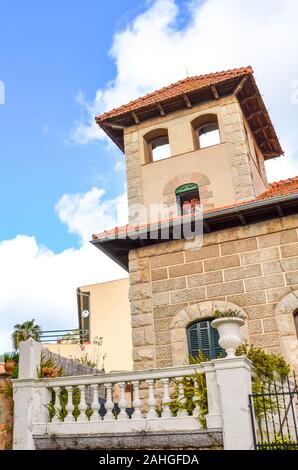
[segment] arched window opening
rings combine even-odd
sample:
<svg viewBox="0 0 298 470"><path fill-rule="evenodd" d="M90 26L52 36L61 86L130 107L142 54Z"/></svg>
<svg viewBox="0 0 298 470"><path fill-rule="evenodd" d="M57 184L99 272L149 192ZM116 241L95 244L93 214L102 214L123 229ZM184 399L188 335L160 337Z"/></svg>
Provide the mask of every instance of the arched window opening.
<svg viewBox="0 0 298 470"><path fill-rule="evenodd" d="M294 313L294 319L296 331L296 335L298 339L298 308Z"/></svg>
<svg viewBox="0 0 298 470"><path fill-rule="evenodd" d="M175 192L176 194L177 206L178 210L178 214L182 215L198 213L200 205L200 201L199 188L197 184L193 183L189 183L181 186L177 188Z"/></svg>
<svg viewBox="0 0 298 470"><path fill-rule="evenodd" d="M221 140L219 127L218 120L216 115L204 115L206 116L201 116L193 121L192 125L194 130L197 144L200 149L206 148L215 145L220 144Z"/></svg>
<svg viewBox="0 0 298 470"><path fill-rule="evenodd" d="M217 329L212 328L211 325L212 319L207 320L201 320L197 322L190 325L187 329L188 347L190 356L197 357L200 352L208 359L213 359L225 356L224 350L220 346L218 342L219 336Z"/></svg>
<svg viewBox="0 0 298 470"><path fill-rule="evenodd" d="M171 156L170 152L170 148L168 136L164 136L154 139L151 143L152 161L158 161L167 158Z"/></svg>
<svg viewBox="0 0 298 470"><path fill-rule="evenodd" d="M158 129L150 132L144 137L146 149L145 150L147 162L153 162L168 158L171 156L170 147L167 129Z"/></svg>

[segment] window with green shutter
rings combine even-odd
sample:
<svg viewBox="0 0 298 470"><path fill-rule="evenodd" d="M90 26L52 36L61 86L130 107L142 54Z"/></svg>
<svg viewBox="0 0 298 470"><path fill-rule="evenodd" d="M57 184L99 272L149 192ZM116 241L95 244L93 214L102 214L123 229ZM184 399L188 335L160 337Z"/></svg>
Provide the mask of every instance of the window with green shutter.
<svg viewBox="0 0 298 470"><path fill-rule="evenodd" d="M225 356L223 349L220 346L218 342L219 338L219 335L217 330L211 327L212 318L209 320L202 320L198 322L194 323L187 328L187 332L189 353L192 356L197 357L199 351L201 351L206 358L213 359L220 357Z"/></svg>

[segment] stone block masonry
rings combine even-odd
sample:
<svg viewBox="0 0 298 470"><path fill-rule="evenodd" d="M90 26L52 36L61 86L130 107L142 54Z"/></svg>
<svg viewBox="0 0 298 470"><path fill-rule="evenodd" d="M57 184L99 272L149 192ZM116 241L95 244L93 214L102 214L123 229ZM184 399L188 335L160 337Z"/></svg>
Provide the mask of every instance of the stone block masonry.
<svg viewBox="0 0 298 470"><path fill-rule="evenodd" d="M182 363L185 359L185 346L182 341L174 344L170 333L172 321L188 307L193 306L192 322L200 318L197 312L202 305L211 302L213 308L206 308L203 317L209 318L218 302L228 302L243 310L249 323L243 336L254 346L264 348L269 351L282 353L294 368L298 368L298 356L297 339L293 314L298 305L298 291L297 295L297 306L293 305L292 310L282 314L279 307L290 295L298 290L298 215L293 215L243 227L234 228L206 234L202 248L188 249L188 243L181 240L173 241L138 249L130 252L129 264L131 281L130 293L133 335L134 359L134 366L136 370L171 366L175 355L175 366L180 353Z"/></svg>

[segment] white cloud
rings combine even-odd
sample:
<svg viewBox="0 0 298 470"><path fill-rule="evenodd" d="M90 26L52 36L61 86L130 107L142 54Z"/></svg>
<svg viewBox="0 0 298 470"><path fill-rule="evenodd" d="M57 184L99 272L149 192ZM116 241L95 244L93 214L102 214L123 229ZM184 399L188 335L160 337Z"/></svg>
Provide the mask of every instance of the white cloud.
<svg viewBox="0 0 298 470"><path fill-rule="evenodd" d="M69 249L57 254L38 244L35 238L24 235L19 235L14 239L0 242L0 265L6 268L0 270L0 352L11 349L10 336L14 324L33 318L44 328L56 329L75 328L77 323L76 297L75 292L77 287L84 285L125 277L125 271L88 242L92 233L116 226L125 223L125 193L114 200L103 200L104 190L94 188L85 194L64 195L57 204L56 210L62 222L66 223L70 232L78 235L81 240L81 247L77 249Z"/></svg>
<svg viewBox="0 0 298 470"><path fill-rule="evenodd" d="M82 243L87 243L90 239L90 234L113 228L115 225L124 225L127 221L128 217L127 212L127 199L126 192L111 200L102 200L105 193L105 189L93 188L85 194L72 194L74 195L65 194L59 201L56 206L56 211L61 221L67 224L70 233L74 233L79 235Z"/></svg>
<svg viewBox="0 0 298 470"><path fill-rule="evenodd" d="M279 171L275 170L276 166L273 161L268 163L269 178L279 179L298 173L298 136L296 130L298 106L291 103L292 87L293 81L298 80L298 62L296 58L298 46L297 24L298 4L297 0L252 0L248 2L244 0L193 0L188 3L189 12L187 24L180 30L178 26L181 12L174 0L157 0L145 11L115 35L110 55L116 66L117 71L115 79L104 88L97 91L93 102L86 102L82 94L77 98L90 118L76 127L73 137L76 142L87 143L95 139L103 139L103 134L94 123L94 116L146 93L185 77L187 70L189 75L194 75L236 67L250 65L254 67L257 80L285 150L292 149L280 165Z"/></svg>

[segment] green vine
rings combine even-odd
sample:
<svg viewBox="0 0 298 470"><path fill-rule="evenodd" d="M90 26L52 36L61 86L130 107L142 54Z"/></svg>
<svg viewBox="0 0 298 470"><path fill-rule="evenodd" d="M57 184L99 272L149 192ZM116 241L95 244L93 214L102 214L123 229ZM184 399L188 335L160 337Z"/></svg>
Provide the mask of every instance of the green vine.
<svg viewBox="0 0 298 470"><path fill-rule="evenodd" d="M174 381L175 388L171 395L172 400L169 404L173 415L177 415L180 410L186 410L189 415L193 415L195 409L197 408L198 412L198 419L202 427L206 429L206 416L208 412L207 392L206 379L205 374L195 372L192 376L185 377L180 381ZM264 350L243 344L236 351L236 356L246 356L253 363L254 375L252 378L252 389L253 393L262 393L267 386L273 383L274 379L279 379L283 380L290 374L290 368L282 356L271 353L266 353ZM269 398L259 397L255 397L254 400L256 419L262 419L266 413L274 411L273 407L277 407L277 403L273 405ZM204 357L200 351L197 357L190 356L190 364L200 364L203 362L209 362L209 358ZM183 383L183 394L179 397L179 384Z"/></svg>
<svg viewBox="0 0 298 470"><path fill-rule="evenodd" d="M179 411L186 410L189 415L193 415L195 409L198 409L198 418L200 425L204 428L206 428L206 416L208 412L206 378L204 374L196 372L191 376L184 377L181 381L176 380L174 381L175 387L171 397L172 400L169 404L173 415L176 416ZM197 357L190 356L189 360L191 364L199 364L208 361L200 351ZM183 394L179 398L179 386L182 382L183 386Z"/></svg>

